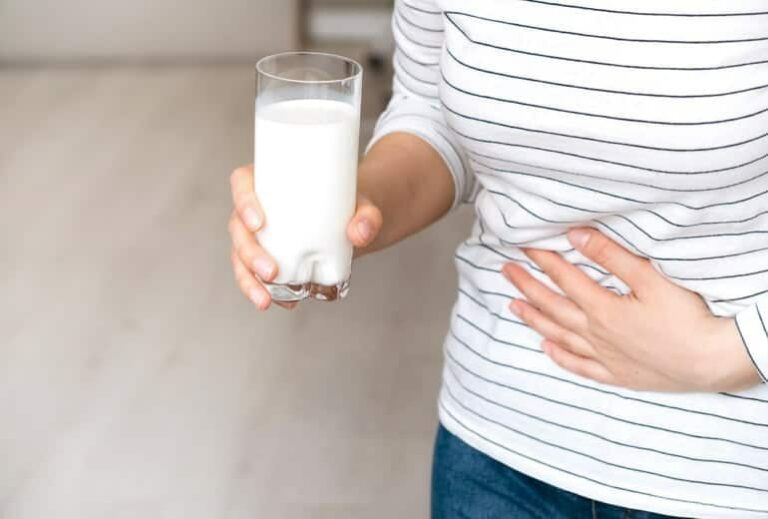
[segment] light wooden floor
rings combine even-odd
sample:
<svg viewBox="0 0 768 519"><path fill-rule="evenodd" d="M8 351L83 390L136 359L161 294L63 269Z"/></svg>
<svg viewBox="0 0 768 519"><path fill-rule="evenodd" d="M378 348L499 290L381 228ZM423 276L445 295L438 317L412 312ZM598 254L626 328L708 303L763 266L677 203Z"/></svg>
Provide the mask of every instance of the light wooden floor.
<svg viewBox="0 0 768 519"><path fill-rule="evenodd" d="M427 516L429 463L443 340L455 288L452 250L468 229L468 212L458 213L423 235L355 266L352 295L343 304L307 304L294 313L256 314L236 291L228 266L228 173L251 155L252 75L250 67L114 69L0 69L0 361L0 519L89 519L414 518Z"/></svg>

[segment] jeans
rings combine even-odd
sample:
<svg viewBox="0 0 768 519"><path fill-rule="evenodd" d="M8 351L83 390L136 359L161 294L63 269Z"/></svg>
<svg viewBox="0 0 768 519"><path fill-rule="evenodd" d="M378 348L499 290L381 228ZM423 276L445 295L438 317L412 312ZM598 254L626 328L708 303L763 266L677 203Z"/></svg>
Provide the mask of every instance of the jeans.
<svg viewBox="0 0 768 519"><path fill-rule="evenodd" d="M670 517L651 513L627 509L591 500L538 481L512 469L477 451L440 426L435 445L432 478L431 519L665 519Z"/></svg>

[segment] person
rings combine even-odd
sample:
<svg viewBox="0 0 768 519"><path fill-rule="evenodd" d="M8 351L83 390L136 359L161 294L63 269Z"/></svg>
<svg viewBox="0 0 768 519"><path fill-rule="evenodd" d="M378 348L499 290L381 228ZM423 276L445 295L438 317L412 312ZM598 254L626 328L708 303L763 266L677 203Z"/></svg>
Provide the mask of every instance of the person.
<svg viewBox="0 0 768 519"><path fill-rule="evenodd" d="M347 231L359 254L370 254L427 227L462 202L474 203L477 216L473 231L456 253L459 291L445 345L445 363L433 473L432 510L433 518L481 518L768 517L768 389L761 383L768 372L768 194L768 2L696 0L522 0L463 2L456 0L396 0L393 24L396 39L394 93L359 169L358 209ZM243 167L231 175L235 209L230 222L233 267L241 289L262 311L271 304L262 283L275 278L276 266L253 237L264 220L253 193L252 170Z"/></svg>

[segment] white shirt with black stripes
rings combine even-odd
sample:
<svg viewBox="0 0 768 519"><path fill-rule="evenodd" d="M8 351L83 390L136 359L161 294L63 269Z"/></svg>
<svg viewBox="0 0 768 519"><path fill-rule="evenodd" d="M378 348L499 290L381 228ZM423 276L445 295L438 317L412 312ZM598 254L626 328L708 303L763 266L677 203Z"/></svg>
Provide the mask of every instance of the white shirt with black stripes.
<svg viewBox="0 0 768 519"><path fill-rule="evenodd" d="M521 253L519 246L556 250L605 286L626 294L627 286L571 249L564 234L572 226L591 225L652 262L667 278L701 295L716 315L736 317L751 356L762 375L768 375L768 41L768 0L474 0L397 0L393 24L397 43L393 99L378 123L374 141L391 132L410 132L429 142L444 158L456 182L457 203L474 202L478 218L472 234L458 249L459 292L446 341L444 380L439 403L441 422L465 442L513 468L569 491L613 504L677 516L731 518L768 517L768 389L765 385L740 394L672 394L642 393L596 384L560 370L540 351L540 336L516 320L507 309L510 298L520 296L499 273L504 262L519 262L538 278L550 283Z"/></svg>

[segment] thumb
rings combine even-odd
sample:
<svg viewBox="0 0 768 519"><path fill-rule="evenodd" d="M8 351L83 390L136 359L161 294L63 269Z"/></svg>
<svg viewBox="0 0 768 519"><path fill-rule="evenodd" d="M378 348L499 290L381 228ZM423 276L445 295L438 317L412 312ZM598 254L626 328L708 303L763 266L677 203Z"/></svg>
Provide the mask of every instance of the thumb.
<svg viewBox="0 0 768 519"><path fill-rule="evenodd" d="M634 254L596 230L587 228L580 228L569 231L568 238L571 244L583 255L619 278L636 293L642 292L650 287L661 275L655 271L648 260Z"/></svg>
<svg viewBox="0 0 768 519"><path fill-rule="evenodd" d="M347 234L349 239L356 248L360 248L368 246L374 241L380 230L383 222L383 217L379 208L375 206L371 200L363 195L358 195L357 208L355 213L347 228Z"/></svg>

